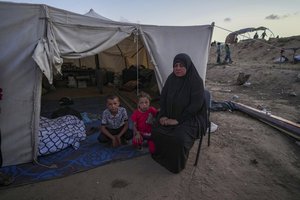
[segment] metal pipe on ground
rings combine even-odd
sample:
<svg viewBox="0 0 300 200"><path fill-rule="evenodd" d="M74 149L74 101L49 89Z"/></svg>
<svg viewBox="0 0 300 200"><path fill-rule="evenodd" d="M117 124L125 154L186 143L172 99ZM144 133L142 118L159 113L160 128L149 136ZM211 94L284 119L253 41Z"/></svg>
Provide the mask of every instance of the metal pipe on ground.
<svg viewBox="0 0 300 200"><path fill-rule="evenodd" d="M295 123L286 119L270 114L266 112L262 111L259 110L243 104L235 102L232 102L236 107L239 111L243 112L253 117L258 119L263 122L281 131L286 134L287 134L297 140L300 140L300 124Z"/></svg>

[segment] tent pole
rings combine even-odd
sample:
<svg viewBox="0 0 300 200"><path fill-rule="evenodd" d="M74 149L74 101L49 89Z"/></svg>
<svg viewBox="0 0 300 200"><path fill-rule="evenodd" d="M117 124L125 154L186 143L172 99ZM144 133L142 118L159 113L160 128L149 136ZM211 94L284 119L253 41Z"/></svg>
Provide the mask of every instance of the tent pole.
<svg viewBox="0 0 300 200"><path fill-rule="evenodd" d="M143 31L141 27L139 27L141 32L141 37L143 40L143 42L146 47L147 51L154 66L154 70L156 77L157 82L158 80L158 85L160 92L161 92L163 84L163 80L160 73L159 74L158 66L152 52L150 47L145 38Z"/></svg>
<svg viewBox="0 0 300 200"><path fill-rule="evenodd" d="M100 69L99 57L97 53L95 56L95 59L96 69Z"/></svg>
<svg viewBox="0 0 300 200"><path fill-rule="evenodd" d="M99 60L99 56L97 53L95 56L95 62L96 66L95 73L96 83L96 87L97 87L100 94L103 94L103 73L105 73L101 71L100 66Z"/></svg>
<svg viewBox="0 0 300 200"><path fill-rule="evenodd" d="M116 46L120 52L122 57L124 58L124 61L126 69L128 69L128 65L127 61L126 56L125 57L121 49L118 44Z"/></svg>
<svg viewBox="0 0 300 200"><path fill-rule="evenodd" d="M144 47L143 45L138 49L138 52L134 53L131 57L132 59L135 55L136 56L137 53L141 51Z"/></svg>

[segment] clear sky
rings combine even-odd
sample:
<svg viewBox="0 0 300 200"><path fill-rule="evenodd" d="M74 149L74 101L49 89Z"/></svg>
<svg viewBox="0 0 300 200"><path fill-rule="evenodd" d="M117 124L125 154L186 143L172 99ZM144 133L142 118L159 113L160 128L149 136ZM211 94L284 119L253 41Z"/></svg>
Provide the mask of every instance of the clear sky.
<svg viewBox="0 0 300 200"><path fill-rule="evenodd" d="M213 40L224 42L225 39L229 32L225 30L234 31L244 28L264 26L268 28L273 32L275 36L286 37L300 35L300 0L12 0L9 2L15 2L45 4L81 14L87 13L91 8L99 14L107 18L117 21L124 21L143 24L166 25L177 25L177 26L210 24L214 21L216 26L213 35ZM246 34L246 36L252 37L254 33ZM266 33L271 36L271 31ZM241 35L239 39L243 39Z"/></svg>

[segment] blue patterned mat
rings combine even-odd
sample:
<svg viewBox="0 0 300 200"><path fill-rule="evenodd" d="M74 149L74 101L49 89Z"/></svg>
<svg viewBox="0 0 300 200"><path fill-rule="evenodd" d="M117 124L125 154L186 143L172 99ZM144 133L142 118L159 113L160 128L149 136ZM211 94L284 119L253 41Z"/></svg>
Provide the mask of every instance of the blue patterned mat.
<svg viewBox="0 0 300 200"><path fill-rule="evenodd" d="M0 171L14 177L14 181L11 185L4 187L0 187L0 189L17 186L63 177L104 165L109 163L141 156L149 153L147 147L142 151L136 151L131 144L118 147L119 148L113 148L105 144L100 144L97 139L99 132L94 133L94 134L87 136L86 140L80 142L80 147L76 150L71 147L71 146L59 152L44 156L39 157L38 161L41 165L34 163L29 163L4 167L0 168ZM88 113L97 116L105 109L105 97L95 97L91 98L86 98L74 99L74 103L73 108L84 114ZM42 103L41 115L43 116L50 117L51 113L59 107L58 101L48 101ZM100 123L99 118L88 122L84 119L86 127L99 127ZM131 112L127 107L123 105L127 110L130 117ZM54 167L54 168L45 167L44 165ZM130 128L132 125L130 121Z"/></svg>
<svg viewBox="0 0 300 200"><path fill-rule="evenodd" d="M149 153L146 147L141 151L136 150L131 144L121 146L117 148L113 148L105 144L101 144L97 141L98 133L95 133L89 136L88 136L86 140L82 141L80 147L77 151L71 147L69 147L57 153L37 158L40 165L32 163L28 163L14 166L2 167L0 171L13 176L15 180L12 184L6 187L11 187L48 180L56 178L60 178L66 176L76 173L84 171L107 164L113 162L132 158L144 155ZM50 168L42 166L43 165L50 166L54 164L55 168Z"/></svg>

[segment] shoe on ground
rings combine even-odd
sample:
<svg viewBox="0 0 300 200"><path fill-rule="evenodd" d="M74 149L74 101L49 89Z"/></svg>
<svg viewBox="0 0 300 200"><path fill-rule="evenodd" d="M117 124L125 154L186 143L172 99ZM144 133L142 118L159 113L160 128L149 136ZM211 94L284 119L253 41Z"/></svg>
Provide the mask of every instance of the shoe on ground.
<svg viewBox="0 0 300 200"><path fill-rule="evenodd" d="M128 143L129 142L125 139L121 138L121 144L123 145L127 145Z"/></svg>
<svg viewBox="0 0 300 200"><path fill-rule="evenodd" d="M215 132L218 128L218 125L214 124L216 123L211 122L211 133Z"/></svg>
<svg viewBox="0 0 300 200"><path fill-rule="evenodd" d="M143 146L141 145L136 147L138 148L137 149L140 151L144 150L143 149Z"/></svg>

